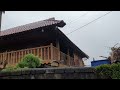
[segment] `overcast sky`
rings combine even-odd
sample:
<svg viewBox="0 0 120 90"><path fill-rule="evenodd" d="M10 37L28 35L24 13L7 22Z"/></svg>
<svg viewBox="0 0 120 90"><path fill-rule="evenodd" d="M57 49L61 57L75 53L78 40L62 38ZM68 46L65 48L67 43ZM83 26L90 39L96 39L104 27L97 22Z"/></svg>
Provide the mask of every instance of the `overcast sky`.
<svg viewBox="0 0 120 90"><path fill-rule="evenodd" d="M54 18L60 20L64 20L65 23L66 21L66 26L65 26L62 28L60 28L62 32L66 34L70 39L73 43L74 43L83 51L88 55L91 57L87 60L85 62L86 65L90 65L94 57L96 59L94 60L105 59L98 56L108 56L110 51L110 47L114 46L116 43L120 43L120 11L113 11L109 14L92 23L88 25L83 28L79 29L76 31L70 34L67 33L69 33L84 25L101 16L110 11L6 11L4 15L3 13L2 24L2 30L3 30L17 26L22 25L29 23L46 19L53 17L56 17Z"/></svg>

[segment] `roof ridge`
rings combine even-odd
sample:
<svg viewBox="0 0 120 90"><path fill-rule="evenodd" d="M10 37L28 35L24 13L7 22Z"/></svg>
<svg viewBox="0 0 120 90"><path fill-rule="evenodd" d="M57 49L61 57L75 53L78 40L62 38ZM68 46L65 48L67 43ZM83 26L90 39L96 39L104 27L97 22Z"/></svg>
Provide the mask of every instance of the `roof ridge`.
<svg viewBox="0 0 120 90"><path fill-rule="evenodd" d="M27 23L22 25L16 26L8 29L2 30L5 31L11 29L13 29L17 27L20 27L25 26L31 24L40 22L45 21L51 20L55 20L55 18L53 17L51 18L49 18L44 20L34 21L30 23Z"/></svg>
<svg viewBox="0 0 120 90"><path fill-rule="evenodd" d="M63 20L55 20L54 16L53 18L51 18L44 20L36 21L22 25L17 26L7 29L1 31L1 35L0 36L8 35L11 34L25 31L37 28L45 27L46 26L53 25L53 24L58 26L59 27L63 27L65 24Z"/></svg>
<svg viewBox="0 0 120 90"><path fill-rule="evenodd" d="M49 18L42 21L52 20L55 20L55 17L51 17L53 18Z"/></svg>

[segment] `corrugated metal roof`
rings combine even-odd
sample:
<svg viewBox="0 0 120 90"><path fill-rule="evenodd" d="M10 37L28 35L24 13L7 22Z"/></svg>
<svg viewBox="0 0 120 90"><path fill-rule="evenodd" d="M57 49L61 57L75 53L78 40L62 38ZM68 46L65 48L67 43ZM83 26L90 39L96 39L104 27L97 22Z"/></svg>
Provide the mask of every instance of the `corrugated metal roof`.
<svg viewBox="0 0 120 90"><path fill-rule="evenodd" d="M55 18L52 18L48 19L41 21L31 23L24 25L23 25L16 27L5 30L4 30L0 32L0 36L3 36L12 34L21 32L31 30L37 28L48 26L52 25L56 25L64 21L62 20L55 20Z"/></svg>

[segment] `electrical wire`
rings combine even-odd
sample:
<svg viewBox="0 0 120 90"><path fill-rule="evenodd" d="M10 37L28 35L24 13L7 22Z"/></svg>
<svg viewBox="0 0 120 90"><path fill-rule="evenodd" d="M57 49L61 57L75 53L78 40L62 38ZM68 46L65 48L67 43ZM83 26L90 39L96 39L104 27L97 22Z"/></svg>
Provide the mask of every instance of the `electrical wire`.
<svg viewBox="0 0 120 90"><path fill-rule="evenodd" d="M84 14L79 17L68 23L67 24L67 25L73 23L75 21L88 14L88 12Z"/></svg>
<svg viewBox="0 0 120 90"><path fill-rule="evenodd" d="M86 26L94 22L107 15L108 13L109 15L112 11L109 12L93 20L82 26L74 30L67 34L65 35L68 35L76 31L81 29Z"/></svg>

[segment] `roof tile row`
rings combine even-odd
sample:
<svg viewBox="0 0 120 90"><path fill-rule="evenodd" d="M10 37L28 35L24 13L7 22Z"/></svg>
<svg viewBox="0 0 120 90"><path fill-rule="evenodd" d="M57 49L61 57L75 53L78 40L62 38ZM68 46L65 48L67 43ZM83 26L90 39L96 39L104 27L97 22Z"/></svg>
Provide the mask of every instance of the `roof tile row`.
<svg viewBox="0 0 120 90"><path fill-rule="evenodd" d="M24 25L23 25L16 27L5 30L4 30L0 32L0 36L3 36L12 34L21 32L34 29L47 26L58 24L63 21L61 20L55 20L55 18L52 18L48 19L41 21L31 23Z"/></svg>

